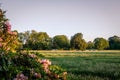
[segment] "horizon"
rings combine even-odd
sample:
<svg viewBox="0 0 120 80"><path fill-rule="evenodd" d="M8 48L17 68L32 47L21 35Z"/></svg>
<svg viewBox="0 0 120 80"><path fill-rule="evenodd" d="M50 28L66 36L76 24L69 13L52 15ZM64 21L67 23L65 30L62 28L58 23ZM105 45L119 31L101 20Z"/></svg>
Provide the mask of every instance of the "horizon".
<svg viewBox="0 0 120 80"><path fill-rule="evenodd" d="M52 1L46 0L35 0L37 1L31 0L19 0L21 1L13 0L8 1L6 0L0 0L0 3L2 3L1 7L2 9L8 11L6 12L6 16L9 20L10 18L10 23L12 26L12 30L17 30L18 32L22 32L26 31L35 30L38 32L45 32L51 37L55 36L56 35L65 35L69 38L75 34L77 33L81 33L83 34L83 38L87 41L92 41L96 38L98 37L102 37L106 39L115 35L120 36L120 14L120 0L68 0L50 0Z"/></svg>

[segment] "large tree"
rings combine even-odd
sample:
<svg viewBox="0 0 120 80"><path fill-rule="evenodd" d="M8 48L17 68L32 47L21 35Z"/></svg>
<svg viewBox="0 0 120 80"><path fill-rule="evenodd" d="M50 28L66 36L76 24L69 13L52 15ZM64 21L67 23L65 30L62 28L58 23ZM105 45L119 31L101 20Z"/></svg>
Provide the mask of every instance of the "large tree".
<svg viewBox="0 0 120 80"><path fill-rule="evenodd" d="M67 35L57 35L53 37L53 48L56 49L69 49L70 45L69 40L66 36Z"/></svg>
<svg viewBox="0 0 120 80"><path fill-rule="evenodd" d="M87 46L87 44L85 40L83 38L83 34L81 33L76 33L75 35L71 37L70 44L72 49L85 50Z"/></svg>
<svg viewBox="0 0 120 80"><path fill-rule="evenodd" d="M116 36L113 36L108 39L110 47L110 49L116 49L114 50L119 49L120 49L120 37Z"/></svg>
<svg viewBox="0 0 120 80"><path fill-rule="evenodd" d="M34 30L33 29L26 40L25 45L24 43L24 48L27 48L35 50L44 50L51 49L51 45L52 43L51 39L47 33L45 32L38 32ZM25 32L25 34L26 34L26 33Z"/></svg>
<svg viewBox="0 0 120 80"><path fill-rule="evenodd" d="M96 38L94 41L94 45L95 49L101 50L106 49L109 47L109 43L106 39L102 38Z"/></svg>

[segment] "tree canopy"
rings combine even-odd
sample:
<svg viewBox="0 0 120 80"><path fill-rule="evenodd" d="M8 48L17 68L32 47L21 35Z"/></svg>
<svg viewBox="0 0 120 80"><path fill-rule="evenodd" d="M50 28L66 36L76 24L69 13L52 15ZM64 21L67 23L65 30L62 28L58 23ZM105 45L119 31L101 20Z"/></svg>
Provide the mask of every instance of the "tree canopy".
<svg viewBox="0 0 120 80"><path fill-rule="evenodd" d="M118 49L119 51L120 47L120 37L116 36L113 36L111 37L107 40L101 37L102 38L95 38L93 42L92 41L86 42L83 38L83 34L81 33L77 33L72 36L71 39L67 39L69 38L65 35L56 35L52 38L53 37L49 37L49 35L45 32L38 32L34 30L29 31L23 32L18 34L19 38L19 42L20 40L23 45L23 49L28 48L28 49L37 50L44 50L59 49L67 50L70 49L84 50L87 49L96 49L100 50L109 49Z"/></svg>
<svg viewBox="0 0 120 80"><path fill-rule="evenodd" d="M27 48L35 50L44 50L52 48L51 47L51 38L49 36L46 32L38 32L34 30L32 30L31 33L25 32L27 33L20 33L24 35L24 37L22 38L26 37L27 36L26 40L25 41L24 48ZM22 39L22 41L23 40L25 39ZM21 34L21 36L22 36L22 35Z"/></svg>
<svg viewBox="0 0 120 80"><path fill-rule="evenodd" d="M95 49L101 50L105 49L109 47L109 43L106 39L102 38L96 38L94 41L94 45Z"/></svg>
<svg viewBox="0 0 120 80"><path fill-rule="evenodd" d="M117 36L113 36L109 38L108 41L109 41L110 49L114 49L112 50L116 49L114 50L119 49L120 49L120 37Z"/></svg>
<svg viewBox="0 0 120 80"><path fill-rule="evenodd" d="M76 33L75 35L71 37L71 42L70 40L71 47L72 49L85 50L87 46L86 42L83 38L83 34L81 33Z"/></svg>
<svg viewBox="0 0 120 80"><path fill-rule="evenodd" d="M94 49L94 43L91 41L90 40L87 44L87 49Z"/></svg>
<svg viewBox="0 0 120 80"><path fill-rule="evenodd" d="M53 48L56 49L69 49L70 43L69 44L69 39L64 35L57 35L53 37Z"/></svg>

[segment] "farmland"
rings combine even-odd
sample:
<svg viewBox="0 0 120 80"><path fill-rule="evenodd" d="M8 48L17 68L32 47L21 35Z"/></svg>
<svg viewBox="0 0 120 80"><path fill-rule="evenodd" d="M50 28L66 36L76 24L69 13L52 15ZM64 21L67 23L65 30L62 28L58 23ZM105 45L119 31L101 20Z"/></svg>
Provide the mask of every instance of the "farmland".
<svg viewBox="0 0 120 80"><path fill-rule="evenodd" d="M120 51L82 51L84 52L80 51L33 51L36 52L44 56L44 58L46 58L52 61L52 65L53 64L57 65L65 69L68 73L68 80L120 80ZM33 52L32 50L31 52Z"/></svg>

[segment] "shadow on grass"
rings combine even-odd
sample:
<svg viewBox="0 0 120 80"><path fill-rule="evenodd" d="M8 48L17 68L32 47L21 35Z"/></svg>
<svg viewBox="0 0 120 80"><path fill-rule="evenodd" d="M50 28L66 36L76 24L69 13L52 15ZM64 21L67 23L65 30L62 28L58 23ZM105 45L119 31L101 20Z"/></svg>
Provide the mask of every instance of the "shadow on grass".
<svg viewBox="0 0 120 80"><path fill-rule="evenodd" d="M119 80L120 78L120 73L117 73L115 76L114 73L109 73L103 72L99 72L85 71L86 70L82 71L77 71L76 70L72 71L72 72L72 74L86 76L91 76L95 77L93 76L97 77L95 76L103 78L108 78L110 80ZM71 72L69 72L67 73L71 73Z"/></svg>

